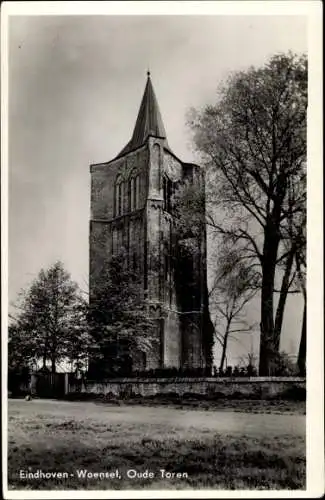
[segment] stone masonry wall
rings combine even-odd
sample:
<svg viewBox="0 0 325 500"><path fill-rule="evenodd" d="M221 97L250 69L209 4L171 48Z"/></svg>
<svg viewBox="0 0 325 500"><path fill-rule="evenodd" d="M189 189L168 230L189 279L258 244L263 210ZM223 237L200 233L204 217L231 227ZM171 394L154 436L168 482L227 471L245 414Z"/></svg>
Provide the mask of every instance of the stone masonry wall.
<svg viewBox="0 0 325 500"><path fill-rule="evenodd" d="M96 284L101 277L104 267L110 259L113 251L119 254L119 249L123 247L129 250L131 260L136 260L140 271L143 272L143 259L144 223L142 211L145 205L147 187L146 164L148 156L147 148L142 148L135 152L131 153L125 157L119 158L109 163L91 165L91 214L89 238L89 274L90 294L94 291ZM140 175L139 209L132 213L128 213L128 196L127 187L131 175ZM123 216L115 217L114 209L115 184L118 175L125 183L123 206Z"/></svg>
<svg viewBox="0 0 325 500"><path fill-rule="evenodd" d="M89 381L81 386L81 393L106 394L110 394L115 397L121 397L126 393L131 396L147 396L175 394L182 396L185 394L196 394L213 396L222 394L227 397L240 393L241 395L249 397L255 396L261 399L272 396L278 395L289 389L296 387L306 389L306 379L298 377L255 377L253 378L196 378L154 379L121 379L109 380L101 383ZM73 385L69 385L68 390L69 393L74 393L78 389Z"/></svg>
<svg viewBox="0 0 325 500"><path fill-rule="evenodd" d="M140 203L139 208L144 208L147 192L147 172L148 152L146 146L134 152L130 153L126 156L112 161L108 163L97 164L91 165L90 169L91 175L91 219L103 219L110 220L114 218L114 203L115 183L118 177L127 184L131 176L140 174ZM124 190L123 211L124 215L128 212L128 201L127 189Z"/></svg>
<svg viewBox="0 0 325 500"><path fill-rule="evenodd" d="M169 368L180 368L182 359L182 342L180 325L179 316L176 311L168 311L166 316L164 319L164 333L163 348L164 352L163 356L164 362L164 367Z"/></svg>

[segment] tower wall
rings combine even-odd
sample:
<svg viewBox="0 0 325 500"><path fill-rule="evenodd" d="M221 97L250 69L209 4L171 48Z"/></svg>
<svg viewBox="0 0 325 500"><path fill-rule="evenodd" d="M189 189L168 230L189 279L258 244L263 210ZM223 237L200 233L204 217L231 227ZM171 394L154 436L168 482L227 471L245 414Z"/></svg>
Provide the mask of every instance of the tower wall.
<svg viewBox="0 0 325 500"><path fill-rule="evenodd" d="M132 260L136 260L140 272L144 275L145 270L144 255L144 248L146 225L143 212L146 204L147 194L147 171L148 153L147 148L143 147L139 151L129 153L126 157L120 158L109 163L91 165L91 214L89 240L89 274L90 296L93 292L113 254L117 254L124 249L130 266ZM131 175L139 175L139 205L136 211L129 211L129 181ZM115 206L116 192L116 179L121 179L124 183L123 209L121 215L117 215Z"/></svg>
<svg viewBox="0 0 325 500"><path fill-rule="evenodd" d="M151 314L156 320L156 327L154 335L157 340L157 344L150 354L148 361L148 369L162 368L163 364L164 329L163 318L161 278L161 267L162 263L161 246L162 235L161 232L161 225L163 202L162 192L160 188L161 182L161 175L163 156L163 140L149 138L148 143L148 153L149 153L147 170L148 174L148 186L146 210L146 237L147 283L148 298L151 305Z"/></svg>
<svg viewBox="0 0 325 500"><path fill-rule="evenodd" d="M100 219L111 220L116 217L114 209L115 191L116 182L118 177L124 182L128 182L132 174L140 174L140 202L139 209L144 208L147 197L147 179L148 151L147 147L143 146L137 150L129 153L125 156L106 163L94 164L90 166L91 178L91 219ZM129 213L127 202L128 199L127 190L125 190L123 200L123 216Z"/></svg>
<svg viewBox="0 0 325 500"><path fill-rule="evenodd" d="M96 291L96 287L101 281L111 257L124 249L127 267L136 265L142 279L142 290L147 293L149 303L148 314L156 320L152 333L155 341L149 354L133 353L134 369L173 367L196 368L205 366L207 360L204 333L205 320L209 321L206 281L206 237L205 232L194 242L191 255L184 255L176 228L170 196L170 191L186 178L195 183L204 182L200 168L192 164L184 164L173 155L169 147L149 74L132 138L118 156L112 162L91 165L91 214L89 244L90 248L89 273L90 299ZM136 186L136 208L132 203L132 191L130 179L135 176L138 180Z"/></svg>

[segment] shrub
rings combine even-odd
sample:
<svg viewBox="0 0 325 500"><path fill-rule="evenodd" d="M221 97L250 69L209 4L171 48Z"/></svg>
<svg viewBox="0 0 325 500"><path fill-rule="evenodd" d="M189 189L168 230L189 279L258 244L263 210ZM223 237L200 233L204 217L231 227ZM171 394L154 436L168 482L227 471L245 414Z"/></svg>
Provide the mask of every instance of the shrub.
<svg viewBox="0 0 325 500"><path fill-rule="evenodd" d="M101 377L97 374L97 378L89 377L94 381L102 381L106 379L113 378L177 378L186 377L190 378L192 377L199 378L204 377L211 376L211 369L207 368L186 369L180 368L163 368L144 370L136 370L132 372L125 372L121 371L114 373L102 373ZM88 377L92 374L88 374Z"/></svg>
<svg viewBox="0 0 325 500"><path fill-rule="evenodd" d="M235 392L229 395L228 399L234 399L238 400L239 399L243 399L247 398L247 395L246 395L239 391L235 391Z"/></svg>
<svg viewBox="0 0 325 500"><path fill-rule="evenodd" d="M306 401L306 388L294 385L294 386L288 388L276 397L276 399L286 400L295 401Z"/></svg>
<svg viewBox="0 0 325 500"><path fill-rule="evenodd" d="M212 394L211 393L211 397L210 395L211 400L215 400L224 399L226 398L226 395L224 393L220 392L216 392Z"/></svg>
<svg viewBox="0 0 325 500"><path fill-rule="evenodd" d="M275 354L272 360L272 373L276 376L298 376L298 368L296 364L291 360L288 354L284 352L280 352Z"/></svg>
<svg viewBox="0 0 325 500"><path fill-rule="evenodd" d="M22 367L14 368L8 367L8 389L13 397L17 397L21 396L25 397L29 393L30 373L30 369L24 366Z"/></svg>

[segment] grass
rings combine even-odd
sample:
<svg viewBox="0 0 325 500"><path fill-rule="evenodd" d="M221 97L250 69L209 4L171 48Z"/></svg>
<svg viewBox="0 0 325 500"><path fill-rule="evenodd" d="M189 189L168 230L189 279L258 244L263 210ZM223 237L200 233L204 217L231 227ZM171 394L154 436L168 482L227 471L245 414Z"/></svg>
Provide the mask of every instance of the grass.
<svg viewBox="0 0 325 500"><path fill-rule="evenodd" d="M261 400L241 399L237 400L233 399L222 399L211 401L196 398L181 401L176 399L174 401L168 398L141 398L141 406L156 407L167 407L188 410L202 410L206 411L227 410L243 413L283 414L292 415L306 415L306 401L276 400ZM112 401L98 398L97 402L104 404L114 404L121 406L135 405L139 404L139 399L115 400Z"/></svg>
<svg viewBox="0 0 325 500"><path fill-rule="evenodd" d="M9 401L8 458L8 480L10 488L19 489L181 489L305 489L305 439L303 435L295 434L283 428L277 433L277 423L265 428L262 420L260 429L244 426L239 429L237 425L232 432L218 431L216 421L222 412L215 413L161 408L141 408L136 413L136 407L110 407L88 403L54 403L46 405L43 401ZM20 479L19 471L34 471L38 469L47 472L67 472L68 478L62 479L54 478L43 480ZM77 477L78 470L86 470L93 472L107 472L119 470L120 478L108 479L83 479ZM129 479L127 473L131 468L139 472L149 470L155 477ZM243 415L246 419L277 419L279 415ZM183 474L182 478L163 478L160 473L162 469L176 473ZM283 419L303 418L286 415Z"/></svg>

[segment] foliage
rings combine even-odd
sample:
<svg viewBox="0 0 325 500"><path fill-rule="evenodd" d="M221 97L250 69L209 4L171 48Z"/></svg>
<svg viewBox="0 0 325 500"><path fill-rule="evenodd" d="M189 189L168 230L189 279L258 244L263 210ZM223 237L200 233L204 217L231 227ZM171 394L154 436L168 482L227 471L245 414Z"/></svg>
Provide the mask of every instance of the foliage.
<svg viewBox="0 0 325 500"><path fill-rule="evenodd" d="M277 354L277 355L273 357L272 361L273 367L273 372L275 376L298 376L298 371L296 363L291 360L289 355L286 352L282 351Z"/></svg>
<svg viewBox="0 0 325 500"><path fill-rule="evenodd" d="M92 353L94 371L90 366L90 376L103 376L123 371L127 372L132 370L132 355L146 353L151 349L155 341L152 333L156 325L155 320L150 312L150 304L146 298L140 273L126 266L127 256L122 250L119 254L113 256L103 272L90 299L88 319L90 331L96 346Z"/></svg>
<svg viewBox="0 0 325 500"><path fill-rule="evenodd" d="M290 53L276 55L263 67L232 74L224 85L219 89L217 104L207 106L199 112L193 112L189 122L193 132L195 145L206 168L207 192L207 202L212 209L206 218L208 223L222 238L235 246L248 266L254 266L260 274L261 312L260 373L269 375L273 357L278 353L279 339L274 323L274 300L276 271L294 248L295 255L302 253L305 243L301 230L305 225L306 202L306 121L307 99L307 59L305 55L297 56ZM290 280L284 283L281 307L284 307L286 295L291 284ZM201 222L195 214L193 227L199 227ZM279 311L279 324L281 328L281 311ZM204 194L200 193L198 205Z"/></svg>
<svg viewBox="0 0 325 500"><path fill-rule="evenodd" d="M57 363L65 358L79 363L87 357L89 338L87 334L87 329L85 311L85 303L77 286L71 279L69 274L64 268L62 262L57 262L46 270L42 269L29 288L21 292L16 307L17 314L13 318L13 322L9 329L9 364L19 364L23 358L28 362L42 359L44 368L49 359L51 363L51 371L55 372Z"/></svg>
<svg viewBox="0 0 325 500"><path fill-rule="evenodd" d="M18 328L16 324L11 324L8 328L8 367L9 371L14 372L19 372L33 363L34 359L34 353L35 345L34 338L31 338L31 342L26 342L24 332L22 332L20 328Z"/></svg>

